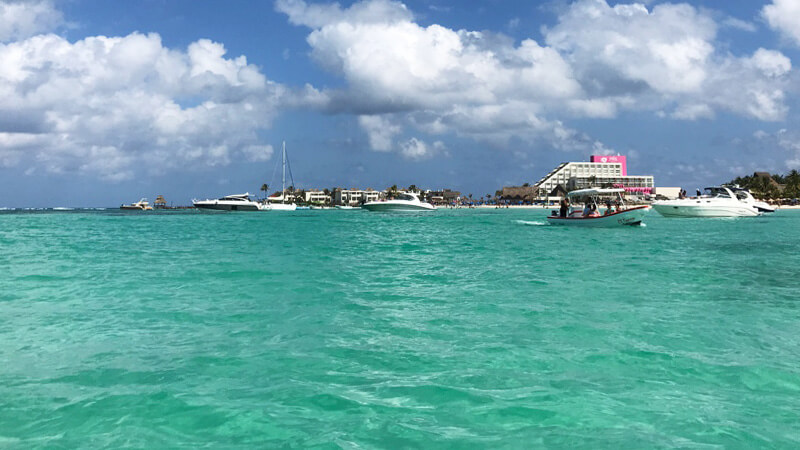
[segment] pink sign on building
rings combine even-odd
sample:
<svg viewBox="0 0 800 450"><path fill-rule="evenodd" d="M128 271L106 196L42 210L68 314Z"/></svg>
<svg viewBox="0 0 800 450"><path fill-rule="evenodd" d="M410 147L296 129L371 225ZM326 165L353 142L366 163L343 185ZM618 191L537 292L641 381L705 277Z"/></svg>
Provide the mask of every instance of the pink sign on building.
<svg viewBox="0 0 800 450"><path fill-rule="evenodd" d="M590 162L599 163L620 163L621 165L622 176L627 176L627 171L626 156L616 155L617 156L603 155L591 155Z"/></svg>

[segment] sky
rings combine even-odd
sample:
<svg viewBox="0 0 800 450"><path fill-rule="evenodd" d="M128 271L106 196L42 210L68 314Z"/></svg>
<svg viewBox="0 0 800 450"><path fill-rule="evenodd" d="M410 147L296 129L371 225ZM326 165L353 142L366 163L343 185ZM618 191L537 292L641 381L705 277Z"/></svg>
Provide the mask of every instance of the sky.
<svg viewBox="0 0 800 450"><path fill-rule="evenodd" d="M280 187L280 153L285 140L296 188L419 186L431 189L451 188L480 198L508 185L533 184L561 162L587 160L591 154L626 154L629 175L654 175L656 186L678 186L691 191L758 171L781 173L800 168L800 21L799 0L700 0L691 2L583 0L406 0L319 1L311 0L149 0L114 2L103 0L0 0L0 207L114 206L161 194L174 206L235 193L258 193L262 183Z"/></svg>

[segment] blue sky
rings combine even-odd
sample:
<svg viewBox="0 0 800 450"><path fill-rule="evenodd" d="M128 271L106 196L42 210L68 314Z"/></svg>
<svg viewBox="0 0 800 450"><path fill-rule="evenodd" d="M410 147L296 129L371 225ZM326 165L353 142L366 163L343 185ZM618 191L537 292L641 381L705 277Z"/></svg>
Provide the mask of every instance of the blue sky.
<svg viewBox="0 0 800 450"><path fill-rule="evenodd" d="M627 154L630 174L653 174L659 186L680 186L690 191L759 170L783 173L800 166L797 63L800 44L800 5L795 1L614 2L601 0L547 1L366 0L358 2L157 0L122 2L71 0L0 1L0 206L111 206L161 194L174 204L188 204L191 199L258 190L262 183L278 184L274 173L282 140L286 142L298 188L416 186L454 188L480 197L507 185L535 182L561 161L585 160L593 153Z"/></svg>

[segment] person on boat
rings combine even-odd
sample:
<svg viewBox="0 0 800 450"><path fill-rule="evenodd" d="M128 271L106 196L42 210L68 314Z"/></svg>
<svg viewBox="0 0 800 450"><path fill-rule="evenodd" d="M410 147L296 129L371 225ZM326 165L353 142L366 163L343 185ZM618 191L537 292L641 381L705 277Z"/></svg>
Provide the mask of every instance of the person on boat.
<svg viewBox="0 0 800 450"><path fill-rule="evenodd" d="M592 203L591 206L591 210L590 217L599 217L600 215L597 209L597 205L594 203Z"/></svg>
<svg viewBox="0 0 800 450"><path fill-rule="evenodd" d="M606 208L605 215L609 215L613 213L614 212L612 203L610 200L606 202Z"/></svg>
<svg viewBox="0 0 800 450"><path fill-rule="evenodd" d="M568 212L569 206L569 202L566 198L562 198L560 205L559 217L566 217Z"/></svg>
<svg viewBox="0 0 800 450"><path fill-rule="evenodd" d="M591 216L592 213L591 202L587 201L583 210L583 217L587 217Z"/></svg>

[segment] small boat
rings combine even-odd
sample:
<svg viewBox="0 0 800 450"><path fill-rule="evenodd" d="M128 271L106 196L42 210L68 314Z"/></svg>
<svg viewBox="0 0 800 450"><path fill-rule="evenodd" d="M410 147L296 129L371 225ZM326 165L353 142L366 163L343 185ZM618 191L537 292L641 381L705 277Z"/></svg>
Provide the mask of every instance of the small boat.
<svg viewBox="0 0 800 450"><path fill-rule="evenodd" d="M730 188L723 186L706 187L704 193L698 197L673 200L662 200L653 202L652 206L658 213L665 217L753 217L761 214L755 205L747 201L742 201Z"/></svg>
<svg viewBox="0 0 800 450"><path fill-rule="evenodd" d="M368 202L362 205L362 208L371 211L382 211L386 212L390 211L405 212L430 211L436 210L436 207L429 203L420 200L416 193L410 192L402 192L394 199Z"/></svg>
<svg viewBox="0 0 800 450"><path fill-rule="evenodd" d="M298 206L297 205L296 210L309 210L312 208L309 206Z"/></svg>
<svg viewBox="0 0 800 450"><path fill-rule="evenodd" d="M336 204L335 209L346 210L352 210L361 209L361 208L353 206L347 205L337 205Z"/></svg>
<svg viewBox="0 0 800 450"><path fill-rule="evenodd" d="M142 198L140 201L127 205L121 205L120 208L122 210L150 210L154 209L148 203L146 198Z"/></svg>
<svg viewBox="0 0 800 450"><path fill-rule="evenodd" d="M270 209L268 205L252 200L249 193L224 196L224 197L217 199L193 200L193 204L196 208L204 210L225 211L265 211Z"/></svg>
<svg viewBox="0 0 800 450"><path fill-rule="evenodd" d="M623 196L625 190L620 188L590 188L572 191L566 194L571 206L564 216L560 216L560 211L554 211L547 218L549 224L589 227L611 227L640 225L644 217L650 209L648 205L640 206L626 207ZM605 204L611 204L612 200L617 206L616 211L609 207L601 216L599 206L605 200ZM573 206L578 203L582 203L586 206L582 209Z"/></svg>

